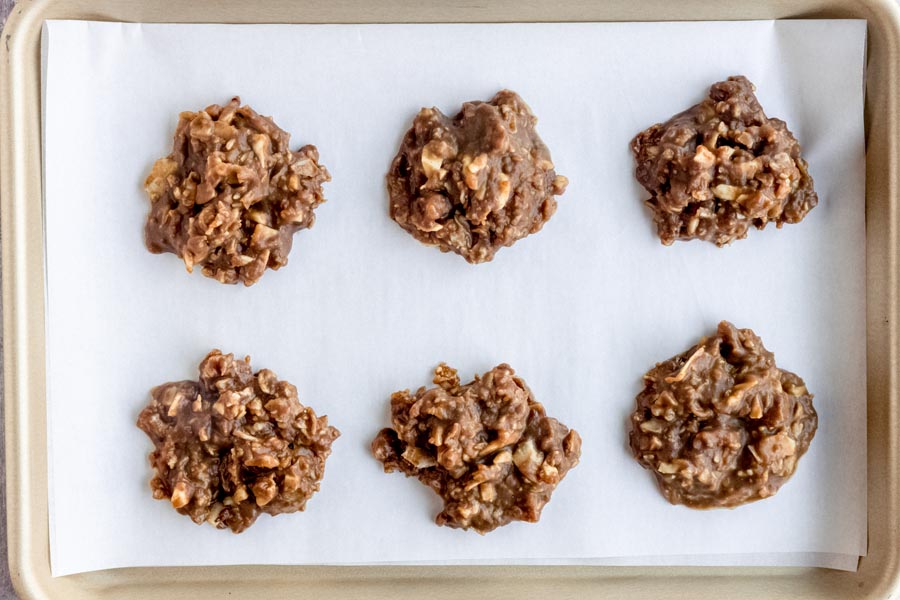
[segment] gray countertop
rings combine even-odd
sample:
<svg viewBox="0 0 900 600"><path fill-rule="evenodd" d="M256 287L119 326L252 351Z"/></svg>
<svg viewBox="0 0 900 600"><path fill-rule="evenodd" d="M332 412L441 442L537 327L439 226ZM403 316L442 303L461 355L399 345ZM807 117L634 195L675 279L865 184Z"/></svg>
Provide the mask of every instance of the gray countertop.
<svg viewBox="0 0 900 600"><path fill-rule="evenodd" d="M17 598L10 579L9 568L7 557L6 510L5 493L5 451L3 427L0 425L0 550L2 550L2 560L0 560L0 599L12 599ZM0 0L0 26L4 23L12 10L16 0ZM0 424L3 423L3 404L0 400ZM2 348L2 330L0 330L0 348ZM0 388L2 388L2 370L0 370Z"/></svg>

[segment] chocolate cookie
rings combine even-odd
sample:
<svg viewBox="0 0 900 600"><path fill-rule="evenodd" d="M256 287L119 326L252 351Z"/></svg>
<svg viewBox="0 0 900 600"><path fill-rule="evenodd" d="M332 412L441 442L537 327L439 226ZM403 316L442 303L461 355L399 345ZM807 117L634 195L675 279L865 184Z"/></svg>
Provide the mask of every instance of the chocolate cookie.
<svg viewBox="0 0 900 600"><path fill-rule="evenodd" d="M150 485L155 499L167 499L178 512L190 516L195 523L208 522L218 528L229 528L237 534L251 526L262 512L274 515L304 510L307 500L318 490L333 441L341 434L327 423L327 417L317 417L313 410L300 404L296 388L265 368L252 374L248 356L242 361L213 349L199 365L199 381L185 381L162 384L151 391L151 399L138 418L137 425L149 436L155 447L149 458L155 473Z"/></svg>
<svg viewBox="0 0 900 600"><path fill-rule="evenodd" d="M452 120L435 108L423 108L406 134L387 177L391 218L422 243L457 253L471 263L490 262L498 249L539 231L558 207L554 195L562 195L568 183L567 178L556 175L549 151L535 131L536 118L522 99L514 92L502 90L489 102L467 102Z"/></svg>
<svg viewBox="0 0 900 600"><path fill-rule="evenodd" d="M798 461L807 450L817 430L817 415L812 402L813 397L800 377L777 367L773 356L751 329L737 329L730 323L722 321L716 335L704 339L684 353L658 364L644 376L644 390L636 397L636 409L631 418L630 444L635 458L655 475L663 495L673 504L683 504L693 508L732 507L774 495L795 471Z"/></svg>
<svg viewBox="0 0 900 600"><path fill-rule="evenodd" d="M425 390L424 386L411 396L408 390L397 392L391 398L392 428L382 429L371 445L376 458L383 463L385 472L401 471L407 476L415 476L444 499L444 510L436 516L436 524L473 530L483 534L514 520L537 522L555 487L580 460L581 440L577 432L548 417L527 386L508 365L502 364L462 386L455 370L442 364L435 371L434 382L438 387Z"/></svg>
<svg viewBox="0 0 900 600"><path fill-rule="evenodd" d="M188 271L199 265L204 275L229 284L241 282L248 287L259 280L267 268L277 269L287 264L294 233L315 224L314 209L325 201L321 185L331 179L328 170L320 164L317 148L309 144L292 153L289 148L290 136L270 119L259 115L235 97L225 106L212 105L201 111L181 113L175 133L173 152L155 163L145 183L151 206L145 229L145 243L152 253L172 252L183 259Z"/></svg>
<svg viewBox="0 0 900 600"><path fill-rule="evenodd" d="M645 203L651 209L662 244L670 245L676 240L702 239L723 246L746 236L750 226L761 229L771 222L779 228L785 223L798 223L817 205L818 199L799 144L782 120L766 117L754 93L755 87L742 75L712 85L707 99L663 123L654 125L636 136L630 144L636 161L636 179L652 195Z"/></svg>

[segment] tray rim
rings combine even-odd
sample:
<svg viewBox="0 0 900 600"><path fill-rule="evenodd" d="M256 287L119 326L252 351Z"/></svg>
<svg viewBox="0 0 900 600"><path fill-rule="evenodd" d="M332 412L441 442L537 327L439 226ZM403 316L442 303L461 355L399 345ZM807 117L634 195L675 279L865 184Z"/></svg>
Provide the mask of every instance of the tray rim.
<svg viewBox="0 0 900 600"><path fill-rule="evenodd" d="M900 63L900 10L893 0L769 0L743 5L732 2L711 4L698 0L667 4L664 0L627 1L566 0L550 8L539 0L493 0L479 7L465 1L363 0L264 0L251 8L239 0L201 0L183 5L161 0L20 0L4 27L0 43L0 226L2 237L3 370L6 415L8 558L14 586L23 598L82 598L137 597L141 590L165 588L170 597L216 596L228 589L246 594L268 584L267 591L297 594L299 584L313 597L417 597L432 581L431 597L439 597L443 591L482 593L490 585L499 598L563 591L585 597L605 595L655 597L691 590L697 598L769 594L796 597L886 597L900 592L900 427L898 423L898 333L896 321L898 293L897 254L900 247L897 230L900 123L899 67ZM862 18L868 21L870 45L866 105L867 169L867 316L870 557L863 559L858 573L790 568L604 567L312 567L284 566L184 567L118 569L54 578L50 575L47 529L47 471L44 360L45 336L42 210L40 166L40 29L45 18L162 22L361 22L722 20L792 18ZM881 439L883 452L873 452L873 431Z"/></svg>

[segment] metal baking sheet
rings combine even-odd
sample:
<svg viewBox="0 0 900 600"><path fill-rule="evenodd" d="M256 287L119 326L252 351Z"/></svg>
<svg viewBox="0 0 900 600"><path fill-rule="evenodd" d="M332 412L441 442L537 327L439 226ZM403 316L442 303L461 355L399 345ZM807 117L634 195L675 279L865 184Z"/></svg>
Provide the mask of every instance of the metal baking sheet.
<svg viewBox="0 0 900 600"><path fill-rule="evenodd" d="M897 9L890 0L859 2L850 10L825 2L764 2L738 7L689 2L672 6L664 2L564 2L560 4L504 1L477 7L463 3L363 2L267 1L248 7L241 2L145 3L90 2L34 0L11 18L3 34L0 100L0 194L2 201L3 279L9 504L10 560L17 587L24 596L56 598L141 597L151 591L169 597L219 597L225 593L279 595L304 591L311 597L415 597L467 593L500 597L549 593L577 596L650 597L689 593L694 597L884 597L897 587L900 496L897 492L897 427L890 419L896 415L897 333L893 315L896 309L897 113L897 59L900 30ZM863 18L869 20L869 60L867 94L867 321L869 460L869 553L855 575L818 569L589 567L445 567L441 568L289 567L228 567L125 569L51 579L48 556L44 382L43 239L40 168L39 37L42 20L52 18L158 22L436 22L573 21L782 18L791 17Z"/></svg>

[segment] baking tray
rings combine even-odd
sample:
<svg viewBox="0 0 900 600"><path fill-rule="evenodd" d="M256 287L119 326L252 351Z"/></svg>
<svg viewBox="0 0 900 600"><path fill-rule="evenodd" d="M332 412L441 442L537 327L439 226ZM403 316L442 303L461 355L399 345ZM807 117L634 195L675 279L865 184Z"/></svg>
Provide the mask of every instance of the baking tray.
<svg viewBox="0 0 900 600"><path fill-rule="evenodd" d="M9 561L14 584L22 597L67 599L164 597L172 599L238 597L363 598L522 597L613 598L884 598L900 593L900 481L898 401L898 217L900 162L900 11L893 0L758 0L753 2L642 0L483 0L382 0L374 3L363 0L193 0L19 0L0 38L0 221L2 236L2 271ZM866 197L867 251L868 553L855 573L809 568L544 567L382 567L256 566L116 569L52 578L49 561L45 379L44 251L41 178L40 32L44 19L76 19L145 22L300 23L622 21L772 19L776 18L856 18L868 20L866 103L867 183Z"/></svg>

